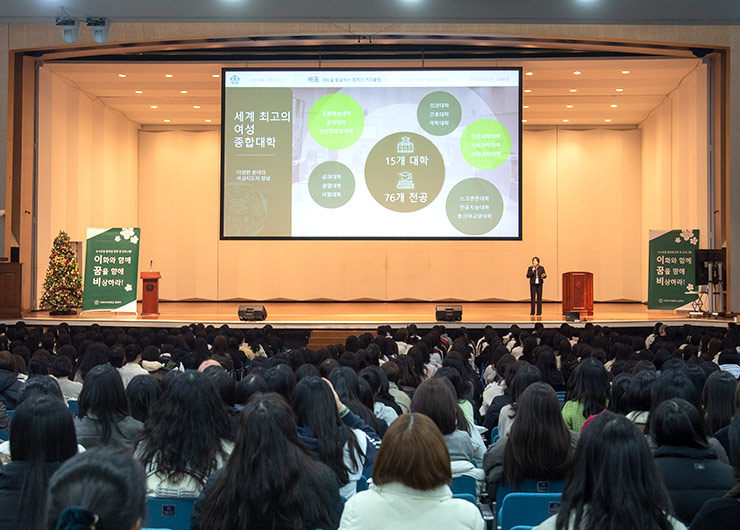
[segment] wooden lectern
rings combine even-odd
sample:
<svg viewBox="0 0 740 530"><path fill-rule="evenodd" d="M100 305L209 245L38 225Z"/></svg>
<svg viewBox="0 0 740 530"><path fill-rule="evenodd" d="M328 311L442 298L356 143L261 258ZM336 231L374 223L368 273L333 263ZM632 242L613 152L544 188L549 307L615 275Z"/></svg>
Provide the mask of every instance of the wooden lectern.
<svg viewBox="0 0 740 530"><path fill-rule="evenodd" d="M589 272L568 272L563 274L562 278L563 282L563 298L562 305L563 313L572 312L586 313L593 316L593 274Z"/></svg>
<svg viewBox="0 0 740 530"><path fill-rule="evenodd" d="M158 292L158 281L161 277L160 273L155 271L150 271L146 272L141 272L140 277L142 281L143 288L142 293L142 316L154 316L159 315L158 306L159 299Z"/></svg>
<svg viewBox="0 0 740 530"><path fill-rule="evenodd" d="M5 318L20 319L22 315L22 304L21 300L22 296L22 267L21 263L13 262L0 262L0 318Z"/></svg>

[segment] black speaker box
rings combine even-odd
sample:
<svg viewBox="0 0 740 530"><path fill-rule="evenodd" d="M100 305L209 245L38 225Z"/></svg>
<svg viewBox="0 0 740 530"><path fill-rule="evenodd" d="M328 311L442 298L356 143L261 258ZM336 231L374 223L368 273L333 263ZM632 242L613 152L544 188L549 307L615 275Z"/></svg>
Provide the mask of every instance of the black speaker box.
<svg viewBox="0 0 740 530"><path fill-rule="evenodd" d="M462 305L436 305L436 321L462 321Z"/></svg>
<svg viewBox="0 0 740 530"><path fill-rule="evenodd" d="M266 319L267 313L264 305L240 305L239 308L238 313L240 320L245 321L262 321Z"/></svg>
<svg viewBox="0 0 740 530"><path fill-rule="evenodd" d="M580 313L578 312L565 312L564 315L567 322L573 322L580 321Z"/></svg>

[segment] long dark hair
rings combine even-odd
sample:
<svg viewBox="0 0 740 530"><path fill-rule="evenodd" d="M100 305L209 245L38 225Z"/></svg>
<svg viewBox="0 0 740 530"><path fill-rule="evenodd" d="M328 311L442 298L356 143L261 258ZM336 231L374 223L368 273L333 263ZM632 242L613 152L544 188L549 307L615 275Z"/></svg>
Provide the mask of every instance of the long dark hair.
<svg viewBox="0 0 740 530"><path fill-rule="evenodd" d="M349 481L349 472L357 472L356 463L364 456L357 440L350 428L345 425L339 417L332 391L326 382L316 376L309 376L301 380L296 386L292 396L292 407L296 415L297 425L310 429L318 441L318 458L335 472L340 485L346 485ZM356 464L349 469L344 460L344 443L348 444L350 459Z"/></svg>
<svg viewBox="0 0 740 530"><path fill-rule="evenodd" d="M556 529L583 528L606 530L620 530L628 528L632 530L673 530L667 514L672 511L670 501L645 438L635 425L624 417L610 412L604 412L593 419L579 440L574 457L574 465L564 488L561 507L556 520Z"/></svg>
<svg viewBox="0 0 740 530"><path fill-rule="evenodd" d="M182 480L185 475L193 476L202 483L218 467L219 457L226 458L223 441L233 439L232 425L221 399L211 381L202 373L188 372L172 379L134 443L139 460L146 466L156 465L156 471L171 476L174 481Z"/></svg>
<svg viewBox="0 0 740 530"><path fill-rule="evenodd" d="M513 486L519 486L523 480L528 478L545 479L563 479L572 466L571 435L563 420L559 401L553 388L548 383L536 382L527 387L519 399L517 418L512 425L504 451L503 471L506 482Z"/></svg>
<svg viewBox="0 0 740 530"><path fill-rule="evenodd" d="M147 420L162 393L162 388L159 382L153 377L149 375L138 375L131 379L126 387L126 394L129 401L131 416L143 423Z"/></svg>
<svg viewBox="0 0 740 530"><path fill-rule="evenodd" d="M47 485L51 474L47 463L60 463L74 456L77 451L77 440L72 416L63 402L51 396L37 395L28 398L17 407L12 420L10 434L10 449L11 457L14 462L25 462L26 466L20 490L19 503L15 506L7 506L3 509L14 510L16 525L20 525L23 518L27 518L28 528L33 530L41 528Z"/></svg>
<svg viewBox="0 0 740 530"><path fill-rule="evenodd" d="M410 411L426 415L433 421L444 435L450 434L459 429L469 434L469 428L463 412L458 404L452 384L446 377L435 377L423 382L416 390L410 404Z"/></svg>
<svg viewBox="0 0 740 530"><path fill-rule="evenodd" d="M567 400L579 402L583 403L583 414L584 418L600 413L606 407L609 390L609 380L608 375L602 363L593 358L586 358L576 367L569 378Z"/></svg>
<svg viewBox="0 0 740 530"><path fill-rule="evenodd" d="M334 497L338 497L338 487L331 490L320 486L320 476L324 471L333 475L326 466L310 456L298 437L293 412L283 397L273 393L260 393L252 396L242 413L240 428L234 449L227 463L216 479L212 490L207 497L200 526L202 530L270 528L289 528L298 530L303 527L302 515L328 526L328 530L334 530L338 521L333 520L328 508ZM310 495L305 495L306 489L300 486L307 481L315 486ZM245 477L249 477L249 487L244 487Z"/></svg>
<svg viewBox="0 0 740 530"><path fill-rule="evenodd" d="M346 367L340 367L329 374L329 379L344 405L357 415L369 426L378 433L380 430L380 424L372 409L368 408L362 401L360 397L359 378L355 372L350 368Z"/></svg>
<svg viewBox="0 0 740 530"><path fill-rule="evenodd" d="M105 445L110 439L114 428L117 429L117 422L129 414L129 404L119 372L109 364L102 364L94 367L88 372L78 399L79 410L77 415L81 419L87 417L101 426L102 432L102 441Z"/></svg>
<svg viewBox="0 0 740 530"><path fill-rule="evenodd" d="M655 441L657 446L677 446L703 449L709 447L701 415L694 405L681 398L673 398L663 402L651 413L649 418L650 426L650 432Z"/></svg>
<svg viewBox="0 0 740 530"><path fill-rule="evenodd" d="M702 395L702 399L704 407L704 416L709 433L714 433L718 431L729 424L736 409L735 392L738 385L737 379L730 372L721 371L710 374L704 385Z"/></svg>

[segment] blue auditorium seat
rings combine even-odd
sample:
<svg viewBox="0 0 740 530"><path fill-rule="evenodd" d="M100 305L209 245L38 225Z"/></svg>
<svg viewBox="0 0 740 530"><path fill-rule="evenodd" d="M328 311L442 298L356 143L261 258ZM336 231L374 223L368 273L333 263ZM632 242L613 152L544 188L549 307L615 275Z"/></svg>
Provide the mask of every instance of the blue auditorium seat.
<svg viewBox="0 0 740 530"><path fill-rule="evenodd" d="M477 488L476 479L470 476L460 476L453 479L450 488L453 494L469 494L476 498L477 496Z"/></svg>
<svg viewBox="0 0 740 530"><path fill-rule="evenodd" d="M499 510L498 519L498 524L501 530L511 530L518 525L527 525L534 526L539 524L559 510L561 502L561 494L557 493L511 493L505 497Z"/></svg>
<svg viewBox="0 0 740 530"><path fill-rule="evenodd" d="M502 483L497 487L496 501L496 505L500 507L505 496L508 494L516 492L529 493L562 493L564 485L564 480L551 480L527 479L517 488L511 488L507 483Z"/></svg>
<svg viewBox="0 0 740 530"><path fill-rule="evenodd" d="M457 494L453 494L453 498L462 499L468 501L477 506L477 502L475 496L468 493L455 493Z"/></svg>
<svg viewBox="0 0 740 530"><path fill-rule="evenodd" d="M147 506L148 516L144 526L149 528L179 530L189 530L191 515L196 498L167 498L147 497Z"/></svg>

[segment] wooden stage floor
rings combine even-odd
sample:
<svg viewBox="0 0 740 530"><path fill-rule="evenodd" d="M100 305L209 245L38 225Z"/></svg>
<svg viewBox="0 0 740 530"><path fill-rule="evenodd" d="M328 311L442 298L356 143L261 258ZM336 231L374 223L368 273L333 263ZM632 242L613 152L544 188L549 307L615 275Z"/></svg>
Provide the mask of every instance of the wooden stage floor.
<svg viewBox="0 0 740 530"><path fill-rule="evenodd" d="M261 327L268 323L277 329L373 329L382 324L396 326L414 323L424 328L436 324L435 309L437 303L425 302L264 302L268 320L259 322L241 322L238 318L239 302L192 302L160 302L160 316L150 317L127 313L87 312L72 316L50 317L48 311L36 311L23 316L28 325L51 325L62 322L86 324L97 323L106 326L132 326L175 327L194 322L217 325L226 324L236 327ZM444 323L452 327L463 325L470 328L481 328L489 324L495 327L506 327L515 324L530 326L536 322L541 322L547 327L556 327L565 321L560 303L544 303L542 317L529 316L529 303L505 302L461 302L463 309L462 322ZM651 326L658 322L665 322L672 326L690 323L694 325L726 327L728 320L688 318L688 314L667 310L648 310L644 303L596 303L593 316L584 317L589 321L614 327L636 327ZM577 327L585 325L582 321L572 324ZM6 324L16 320L4 320Z"/></svg>

